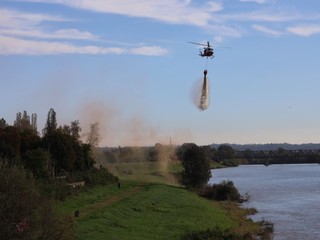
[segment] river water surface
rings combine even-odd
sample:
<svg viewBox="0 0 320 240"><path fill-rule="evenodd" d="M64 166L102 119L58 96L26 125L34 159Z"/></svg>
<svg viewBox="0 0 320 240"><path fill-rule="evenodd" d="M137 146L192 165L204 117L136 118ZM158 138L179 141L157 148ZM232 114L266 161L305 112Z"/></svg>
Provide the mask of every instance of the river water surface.
<svg viewBox="0 0 320 240"><path fill-rule="evenodd" d="M216 169L212 170L212 177L209 182L212 183L218 183L224 180L231 180L237 188L241 194L248 192L250 196L249 202L243 204L244 207L253 207L257 209L258 213L251 217L254 221L264 219L274 223L275 233L274 240L315 240L320 239L320 164L287 164L285 165L271 165L267 166L261 165L242 165L238 167L230 168Z"/></svg>

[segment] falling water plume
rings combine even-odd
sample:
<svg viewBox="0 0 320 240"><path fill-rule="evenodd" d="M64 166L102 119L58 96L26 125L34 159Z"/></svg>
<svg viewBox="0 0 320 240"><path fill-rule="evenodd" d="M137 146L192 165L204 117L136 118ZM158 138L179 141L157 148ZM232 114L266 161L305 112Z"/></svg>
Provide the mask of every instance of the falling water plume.
<svg viewBox="0 0 320 240"><path fill-rule="evenodd" d="M206 76L207 74L207 70L204 70L204 75L202 87L201 92L200 101L198 105L198 108L202 111L208 108L209 104L209 81Z"/></svg>

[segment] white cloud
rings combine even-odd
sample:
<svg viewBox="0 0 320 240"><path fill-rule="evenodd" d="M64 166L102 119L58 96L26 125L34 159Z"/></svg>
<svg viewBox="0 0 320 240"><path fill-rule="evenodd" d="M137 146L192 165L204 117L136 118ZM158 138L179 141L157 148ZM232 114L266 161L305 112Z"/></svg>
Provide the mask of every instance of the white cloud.
<svg viewBox="0 0 320 240"><path fill-rule="evenodd" d="M167 54L167 50L160 47L155 46L147 47L142 47L129 49L119 48L113 47L107 48L96 46L89 45L85 46L80 46L69 43L63 42L55 42L41 41L27 40L16 38L9 37L0 35L0 55L47 55L70 54L127 54L141 55L152 56L158 56Z"/></svg>
<svg viewBox="0 0 320 240"><path fill-rule="evenodd" d="M226 21L226 20L237 21L248 21L257 22L255 21L264 22L288 22L302 18L299 14L286 12L266 11L253 11L254 12L233 13L235 14L222 15L221 18Z"/></svg>
<svg viewBox="0 0 320 240"><path fill-rule="evenodd" d="M168 53L167 49L162 48L158 46L145 46L143 47L139 47L130 49L129 52L129 53L137 55L155 56L160 56L168 54Z"/></svg>
<svg viewBox="0 0 320 240"><path fill-rule="evenodd" d="M287 30L292 33L301 36L308 37L316 34L320 34L320 25L299 25L301 26L288 27Z"/></svg>
<svg viewBox="0 0 320 240"><path fill-rule="evenodd" d="M261 25L253 24L252 27L254 29L261 32L274 36L278 36L282 35L282 32L271 29L267 27Z"/></svg>
<svg viewBox="0 0 320 240"><path fill-rule="evenodd" d="M59 39L67 39L90 40L95 40L99 38L89 32L82 32L76 29L62 29L51 32L46 31L41 27L41 23L48 21L58 22L71 21L59 16L55 16L42 14L37 14L20 12L6 9L0 9L0 34L10 36L16 36L34 38Z"/></svg>
<svg viewBox="0 0 320 240"><path fill-rule="evenodd" d="M28 28L33 27L45 21L52 21L59 22L66 21L68 20L60 16L54 16L42 14L39 14L27 13L0 8L0 27L7 28Z"/></svg>
<svg viewBox="0 0 320 240"><path fill-rule="evenodd" d="M99 38L88 31L80 31L74 28L70 29L61 29L54 31L47 31L41 24L45 21L69 21L63 17L40 14L27 13L5 9L0 9L0 55L46 55L69 54L123 54L125 53L137 55L158 56L164 55L168 53L166 49L156 46L142 46L128 49L115 47L103 47L91 45L83 46L82 45L66 42L60 42L56 40L96 40ZM46 39L50 41L44 41L41 39Z"/></svg>
<svg viewBox="0 0 320 240"><path fill-rule="evenodd" d="M51 39L67 39L88 40L96 40L99 38L88 32L80 32L79 30L75 29L63 29L52 32L45 32L40 30L36 28L32 29L1 29L0 27L0 34L10 36L16 36L32 38Z"/></svg>
<svg viewBox="0 0 320 240"><path fill-rule="evenodd" d="M242 32L240 30L224 25L220 24L220 25L217 24L215 25L208 26L208 31L215 33L220 36L226 36L230 37L237 38L242 36Z"/></svg>
<svg viewBox="0 0 320 240"><path fill-rule="evenodd" d="M212 18L212 13L217 12L223 9L222 3L217 1L211 1L205 4L193 5L191 0L128 0L124 1L114 0L76 0L25 0L27 1L62 4L71 7L106 13L118 14L135 17L143 17L173 24L186 24L200 26L204 27L207 26Z"/></svg>

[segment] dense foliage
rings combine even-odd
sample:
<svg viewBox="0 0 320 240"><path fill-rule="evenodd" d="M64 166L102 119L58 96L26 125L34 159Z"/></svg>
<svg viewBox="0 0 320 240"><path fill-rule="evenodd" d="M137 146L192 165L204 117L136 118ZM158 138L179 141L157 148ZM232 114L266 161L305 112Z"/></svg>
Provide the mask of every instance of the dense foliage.
<svg viewBox="0 0 320 240"><path fill-rule="evenodd" d="M229 229L225 230L218 228L214 228L216 229L211 229L196 231L189 233L186 234L181 237L181 240L249 240L254 239L250 233L245 234L241 235L230 230Z"/></svg>
<svg viewBox="0 0 320 240"><path fill-rule="evenodd" d="M233 201L240 202L242 199L240 194L237 189L234 185L232 181L222 181L221 183L217 184L207 185L200 190L199 195L201 196L210 199L218 201Z"/></svg>
<svg viewBox="0 0 320 240"><path fill-rule="evenodd" d="M31 171L36 178L45 178L51 176L63 175L67 172L81 171L85 171L89 170L93 167L94 161L91 145L81 142L80 137L80 133L81 129L79 125L79 121L75 121L71 122L70 126L66 125L57 127L56 114L54 110L50 109L45 127L42 132L42 137L39 136L36 127L36 115L32 114L31 120L25 110L23 114L19 113L13 126L9 126L4 119L1 119L0 126L0 164L10 166L18 164L23 166Z"/></svg>
<svg viewBox="0 0 320 240"><path fill-rule="evenodd" d="M38 189L34 178L26 173L23 168L15 167L0 167L0 233L1 239L44 239L48 240L65 239L65 240L74 238L73 231L73 220L69 217L57 217L54 213L53 206L49 200L43 197Z"/></svg>
<svg viewBox="0 0 320 240"><path fill-rule="evenodd" d="M193 188L198 188L206 184L211 177L210 164L208 158L207 158L203 149L195 144L185 144L180 148L179 153L182 164L184 169L182 173L182 182L185 186Z"/></svg>

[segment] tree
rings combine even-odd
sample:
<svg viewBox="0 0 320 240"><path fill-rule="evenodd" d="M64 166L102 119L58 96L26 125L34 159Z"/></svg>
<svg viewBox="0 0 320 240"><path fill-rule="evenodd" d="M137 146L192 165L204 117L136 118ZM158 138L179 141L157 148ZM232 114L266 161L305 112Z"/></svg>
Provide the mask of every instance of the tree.
<svg viewBox="0 0 320 240"><path fill-rule="evenodd" d="M218 151L217 153L220 160L232 159L234 156L234 151L232 147L228 145L224 144L223 144L218 147Z"/></svg>
<svg viewBox="0 0 320 240"><path fill-rule="evenodd" d="M80 126L79 120L74 120L76 121L71 122L70 132L71 136L72 136L76 139L79 140L80 138L81 127Z"/></svg>
<svg viewBox="0 0 320 240"><path fill-rule="evenodd" d="M37 114L35 113L33 113L31 117L31 127L34 132L37 133Z"/></svg>
<svg viewBox="0 0 320 240"><path fill-rule="evenodd" d="M97 147L101 139L101 137L99 131L99 124L97 121L96 123L90 124L90 131L87 135L87 140L86 142L92 146Z"/></svg>
<svg viewBox="0 0 320 240"><path fill-rule="evenodd" d="M53 173L59 173L62 169L68 171L72 171L73 167L73 162L75 162L75 158L71 158L74 156L73 151L74 140L70 135L65 133L62 127L57 129L44 137L45 146L48 148L53 160L52 165L53 169Z"/></svg>
<svg viewBox="0 0 320 240"><path fill-rule="evenodd" d="M8 126L5 119L3 118L1 118L0 121L0 129L3 129L7 127Z"/></svg>
<svg viewBox="0 0 320 240"><path fill-rule="evenodd" d="M20 133L17 127L9 126L7 127L3 129L0 128L0 156L3 160L4 158L5 163L11 165L19 161L20 157L21 137Z"/></svg>
<svg viewBox="0 0 320 240"><path fill-rule="evenodd" d="M53 108L51 108L48 113L46 124L44 129L43 130L43 135L46 136L44 135L49 135L57 129L57 124L56 113Z"/></svg>
<svg viewBox="0 0 320 240"><path fill-rule="evenodd" d="M38 149L31 150L27 150L23 156L23 160L25 168L26 168L32 171L32 172L36 178L46 177L48 172L48 166L50 159L50 154L45 150L41 148L36 148Z"/></svg>
<svg viewBox="0 0 320 240"><path fill-rule="evenodd" d="M189 144L183 145L183 149L180 153L182 164L184 168L182 175L182 182L186 187L196 188L201 187L207 183L211 176L210 165L209 161L206 157L204 150L195 144Z"/></svg>

